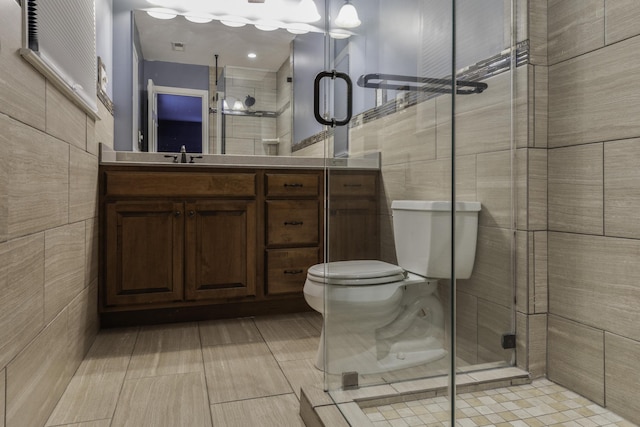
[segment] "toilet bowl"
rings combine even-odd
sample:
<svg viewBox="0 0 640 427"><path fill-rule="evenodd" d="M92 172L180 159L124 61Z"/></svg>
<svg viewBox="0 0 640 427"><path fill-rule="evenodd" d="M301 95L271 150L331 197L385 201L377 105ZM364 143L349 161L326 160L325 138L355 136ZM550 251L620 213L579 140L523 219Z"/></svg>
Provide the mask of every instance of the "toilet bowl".
<svg viewBox="0 0 640 427"><path fill-rule="evenodd" d="M442 306L437 296L438 279L450 277L450 234L451 206L450 202L394 201L392 207L398 265L375 260L340 261L314 265L309 269L304 287L304 298L310 306L324 316L323 330L316 359L316 367L333 374L356 371L360 374L379 373L429 363L444 357L447 353L443 346L444 318ZM472 271L477 235L477 216L481 205L477 202L457 202L456 207L456 275L460 278L468 278Z"/></svg>

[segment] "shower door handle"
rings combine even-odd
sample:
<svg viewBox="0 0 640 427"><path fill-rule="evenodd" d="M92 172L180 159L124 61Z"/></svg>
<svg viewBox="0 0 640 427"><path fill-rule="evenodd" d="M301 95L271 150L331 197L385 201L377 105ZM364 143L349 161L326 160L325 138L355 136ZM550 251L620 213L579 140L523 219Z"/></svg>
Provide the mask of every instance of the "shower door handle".
<svg viewBox="0 0 640 427"><path fill-rule="evenodd" d="M314 115L316 120L321 124L333 127L347 125L350 121L352 117L353 104L352 99L352 82L348 74L334 70L330 71L321 71L316 77L314 83ZM320 82L324 77L328 77L334 80L337 78L344 80L347 86L347 116L341 120L336 120L334 117L329 120L325 119L320 113Z"/></svg>

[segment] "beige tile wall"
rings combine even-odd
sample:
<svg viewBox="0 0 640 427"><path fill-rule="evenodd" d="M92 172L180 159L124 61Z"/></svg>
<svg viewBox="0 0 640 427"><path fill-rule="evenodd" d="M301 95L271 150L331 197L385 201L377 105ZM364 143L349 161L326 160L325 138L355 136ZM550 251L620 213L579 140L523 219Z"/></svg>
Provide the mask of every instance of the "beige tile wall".
<svg viewBox="0 0 640 427"><path fill-rule="evenodd" d="M113 116L99 103L100 122L89 119L16 53L21 46L21 7L13 0L0 0L0 229L0 368L0 426L15 427L39 427L43 425L95 337L98 328L97 307L97 265L98 259L97 194L98 142L113 146Z"/></svg>
<svg viewBox="0 0 640 427"><path fill-rule="evenodd" d="M548 37L548 63L553 64L599 48L604 45L604 8L605 0L548 0L548 17L547 21Z"/></svg>
<svg viewBox="0 0 640 427"><path fill-rule="evenodd" d="M458 349L460 358L469 364L511 360L510 352L501 349L501 334L515 331L515 321L512 317L513 286L512 247L512 187L514 154L510 151L511 119L511 81L509 72L487 79L489 89L481 94L457 98L456 159L456 192L458 200L480 201L482 205L479 221L478 241L474 271L470 280L458 280ZM448 200L451 194L450 101L449 96L440 96L352 129L350 137L350 155L356 155L377 151L382 152L381 217L382 259L395 263L390 204L397 199ZM523 184L524 200L530 199L531 225L546 230L546 151L535 149L530 155L523 149L525 163ZM524 147L534 145L526 141L529 134L527 97L530 74L527 66L518 68L516 75L516 107L519 111L516 135ZM528 212L523 208L525 219ZM522 229L527 229L525 220Z"/></svg>
<svg viewBox="0 0 640 427"><path fill-rule="evenodd" d="M640 285L640 224L638 220L640 175L637 171L640 158L640 123L637 119L640 113L640 61L637 53L640 48L640 3L632 0L567 1L549 0L549 9L549 100L548 171L549 228L548 241L549 340L548 363L549 378L562 383L575 391L609 407L634 422L640 423L640 408L632 395L640 379L635 362L640 354Z"/></svg>
<svg viewBox="0 0 640 427"><path fill-rule="evenodd" d="M256 101L252 110L276 111L277 85L276 73L263 70L234 67L225 67L225 96L234 98L243 101L247 95L255 96ZM266 148L262 143L262 139L272 139L277 137L276 130L276 119L267 117L241 116L224 116L226 137L225 145L227 154L250 155L263 155L267 153Z"/></svg>
<svg viewBox="0 0 640 427"><path fill-rule="evenodd" d="M578 390L581 394L599 404L604 406L604 335L603 331L553 315L549 315L548 324L548 355L549 359L548 378L572 390Z"/></svg>
<svg viewBox="0 0 640 427"><path fill-rule="evenodd" d="M277 93L276 100L277 111L280 112L276 124L276 136L279 140L278 151L278 155L287 156L291 156L292 132L293 121L292 116L292 82L288 82L286 78L293 77L292 73L291 62L288 57L278 71L276 77L277 77L276 86Z"/></svg>

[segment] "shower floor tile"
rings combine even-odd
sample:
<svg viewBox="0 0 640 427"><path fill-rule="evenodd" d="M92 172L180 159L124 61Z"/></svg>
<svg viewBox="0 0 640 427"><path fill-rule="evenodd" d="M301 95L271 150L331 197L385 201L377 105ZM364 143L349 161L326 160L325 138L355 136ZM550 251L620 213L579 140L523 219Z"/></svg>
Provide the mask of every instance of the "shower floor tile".
<svg viewBox="0 0 640 427"><path fill-rule="evenodd" d="M505 427L509 426L538 427L560 426L575 427L603 426L608 427L638 427L612 412L563 387L545 379L539 379L529 384L476 392L459 394L457 401L456 426L463 427L488 426ZM448 408L448 400L444 396L426 399L367 408L362 409L374 427L439 426L450 426Z"/></svg>

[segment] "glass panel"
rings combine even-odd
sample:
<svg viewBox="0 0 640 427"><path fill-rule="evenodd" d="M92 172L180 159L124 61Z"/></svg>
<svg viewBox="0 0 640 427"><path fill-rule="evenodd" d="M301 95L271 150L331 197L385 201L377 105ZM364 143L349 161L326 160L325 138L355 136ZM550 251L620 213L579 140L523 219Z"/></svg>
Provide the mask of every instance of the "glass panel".
<svg viewBox="0 0 640 427"><path fill-rule="evenodd" d="M456 66L458 80L480 81L488 86L482 93L471 96L456 96L454 134L456 170L455 179L457 200L479 200L483 206L478 221L476 252L472 274L468 278L458 274L456 284L456 315L457 373L463 373L509 365L515 362L515 350L502 348L502 336L514 332L514 223L515 189L513 185L515 157L514 131L523 130L512 127L514 110L512 102L515 85L515 52L512 48L511 2L500 0L457 0L456 5ZM464 239L464 229L456 229L456 245ZM526 68L518 71L526 73Z"/></svg>
<svg viewBox="0 0 640 427"><path fill-rule="evenodd" d="M347 2L356 8L361 25L351 28L338 28L344 0L327 0L326 69L347 73L353 83L353 117L346 128L326 128L325 153L328 162L325 264L316 278L324 294L324 323L320 362L325 369L325 388L332 394L346 388L390 384L433 377L439 395L456 392L457 375L515 363L514 349L502 349L503 335L514 333L514 302L515 138L526 129L514 126L515 90L526 89L526 67L516 71L515 39L512 35L512 1L497 0L409 0L398 2L355 0ZM346 87L339 79L326 82L329 117L343 118ZM381 168L378 174L365 169L335 167L335 157L357 158L379 155ZM452 87L452 75L456 76L457 87Z"/></svg>
<svg viewBox="0 0 640 427"><path fill-rule="evenodd" d="M286 153L280 153L280 136L291 134L291 120L286 120L289 116L280 117L277 93L285 91L279 88L278 72L265 70L231 66L225 66L222 74L224 81L223 86L224 90L221 102L222 120L221 128L217 140L221 145L220 154L247 155L281 155ZM287 60L281 68L289 65Z"/></svg>
<svg viewBox="0 0 640 427"><path fill-rule="evenodd" d="M327 264L325 271L324 362L327 369L325 386L331 393L356 384L359 388L438 376L446 385L451 356L448 338L450 265L451 215L451 121L452 6L450 1L351 1L362 21L358 27L347 29L336 26L344 1L330 0L328 4L329 62L326 68L348 73L353 85L353 117L347 127L335 129L327 140L335 155L352 159L380 156L381 171L328 167ZM329 91L333 114L338 119L344 118L346 85L338 79ZM440 203L416 203L412 201L436 201Z"/></svg>

